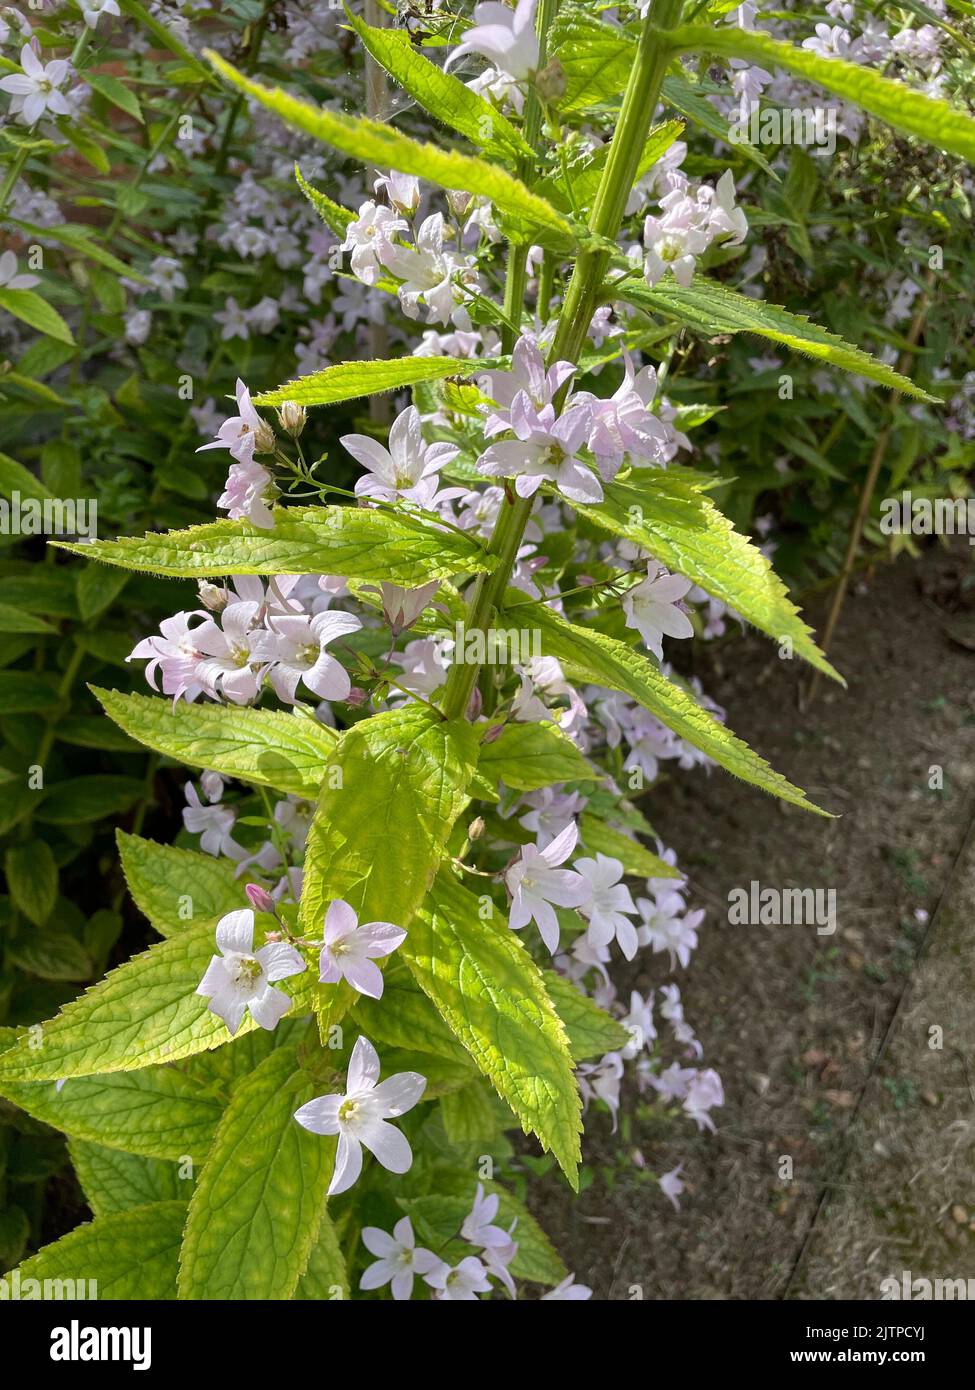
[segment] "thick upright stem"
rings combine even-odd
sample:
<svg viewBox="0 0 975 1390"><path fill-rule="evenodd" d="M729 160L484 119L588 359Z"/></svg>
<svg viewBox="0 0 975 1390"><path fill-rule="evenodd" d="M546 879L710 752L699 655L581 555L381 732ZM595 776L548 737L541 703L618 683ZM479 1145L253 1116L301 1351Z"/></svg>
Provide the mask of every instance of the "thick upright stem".
<svg viewBox="0 0 975 1390"><path fill-rule="evenodd" d="M683 0L654 0L642 30L636 59L623 100L619 120L590 217L589 229L599 237L614 241L620 228L671 53L659 30L674 28L680 21ZM487 548L498 561L492 573L478 577L469 603L466 621L467 631L485 631L504 599L534 500L518 497L503 504ZM583 251L578 257L560 316L550 360L579 361L611 255L602 251ZM458 663L450 671L445 691L444 712L447 719L463 716L478 678L478 666ZM560 406L568 391L567 384L555 403Z"/></svg>

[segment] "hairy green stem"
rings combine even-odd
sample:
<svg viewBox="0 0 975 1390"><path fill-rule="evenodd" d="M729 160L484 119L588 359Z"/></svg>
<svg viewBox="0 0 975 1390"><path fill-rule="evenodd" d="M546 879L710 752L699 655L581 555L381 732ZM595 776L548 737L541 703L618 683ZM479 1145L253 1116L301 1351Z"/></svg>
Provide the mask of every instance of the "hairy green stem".
<svg viewBox="0 0 975 1390"><path fill-rule="evenodd" d="M589 229L595 236L613 241L619 232L671 54L670 46L661 40L660 31L675 27L679 23L684 0L655 0L642 28L636 60L624 95L619 120L589 220ZM486 631L503 602L535 499L509 496L500 512L486 550L498 559L494 569L476 580L464 623L468 631ZM602 282L610 263L609 250L583 250L577 258L560 316L549 361L578 361L587 337ZM448 719L463 717L480 674L477 665L457 663L451 669L445 689L443 712ZM568 382L556 398L556 409L562 405L569 389ZM509 286L513 268L509 265Z"/></svg>

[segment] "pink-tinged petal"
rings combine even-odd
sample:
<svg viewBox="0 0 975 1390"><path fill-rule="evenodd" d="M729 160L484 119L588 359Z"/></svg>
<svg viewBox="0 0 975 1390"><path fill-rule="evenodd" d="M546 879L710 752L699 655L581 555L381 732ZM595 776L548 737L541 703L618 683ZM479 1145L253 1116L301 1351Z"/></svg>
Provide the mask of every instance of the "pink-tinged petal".
<svg viewBox="0 0 975 1390"><path fill-rule="evenodd" d="M339 968L347 983L359 993L374 999L381 999L383 992L383 977L381 971L372 961L365 959L356 959L349 955L341 957Z"/></svg>
<svg viewBox="0 0 975 1390"><path fill-rule="evenodd" d="M274 1030L280 1020L288 1011L291 1005L291 998L282 991L268 986L262 995L249 1001L249 1008L252 1016L261 1027L268 1031Z"/></svg>
<svg viewBox="0 0 975 1390"><path fill-rule="evenodd" d="M385 1116L398 1117L414 1107L422 1096L427 1084L426 1078L420 1074L411 1072L402 1072L394 1075L378 1085L373 1092L374 1101L381 1107Z"/></svg>
<svg viewBox="0 0 975 1390"><path fill-rule="evenodd" d="M358 923L358 917L353 908L345 901L340 899L332 901L325 915L323 939L327 943L331 944L335 940L348 935L356 930Z"/></svg>
<svg viewBox="0 0 975 1390"><path fill-rule="evenodd" d="M269 981L276 982L303 972L306 967L305 961L294 947L284 942L273 942L266 945L256 952L256 957L263 967Z"/></svg>
<svg viewBox="0 0 975 1390"><path fill-rule="evenodd" d="M343 972L336 959L332 955L327 946L322 949L319 959L319 982L326 984L337 984L343 977Z"/></svg>
<svg viewBox="0 0 975 1390"><path fill-rule="evenodd" d="M375 440L359 434L353 434L340 437L340 442L349 454L365 468L376 474L388 485L392 485L395 481L393 464L389 452Z"/></svg>
<svg viewBox="0 0 975 1390"><path fill-rule="evenodd" d="M304 684L322 699L333 701L344 701L351 691L351 680L348 673L338 660L324 653L312 668L303 675Z"/></svg>
<svg viewBox="0 0 975 1390"><path fill-rule="evenodd" d="M405 1136L394 1126L382 1120L376 1120L363 1127L360 1133L361 1142L389 1172L404 1173L411 1167L413 1158L411 1146Z"/></svg>
<svg viewBox="0 0 975 1390"><path fill-rule="evenodd" d="M352 1094L364 1090L370 1090L375 1086L380 1074L380 1061L375 1048L365 1036L360 1035L355 1044L350 1059L347 1078L348 1092Z"/></svg>
<svg viewBox="0 0 975 1390"><path fill-rule="evenodd" d="M359 944L366 956L375 958L387 956L405 941L407 934L405 930L390 923L382 922L374 922L361 925L358 932Z"/></svg>
<svg viewBox="0 0 975 1390"><path fill-rule="evenodd" d="M399 1245L403 1243L378 1227L368 1226L363 1228L361 1234L363 1243L369 1252L381 1260L388 1259L397 1253ZM394 1235L398 1229L394 1226Z"/></svg>
<svg viewBox="0 0 975 1390"><path fill-rule="evenodd" d="M248 908L236 910L222 917L216 926L216 943L223 952L231 951L246 955L252 954L254 929L254 911Z"/></svg>
<svg viewBox="0 0 975 1390"><path fill-rule="evenodd" d="M314 1133L322 1135L333 1135L339 1132L338 1112L344 1098L339 1095L330 1095L313 1099L302 1106L295 1112L294 1119L305 1128Z"/></svg>
<svg viewBox="0 0 975 1390"><path fill-rule="evenodd" d="M558 952L560 941L560 930L557 917L553 909L547 903L539 902L535 910L535 918L541 938L546 947L553 956Z"/></svg>
<svg viewBox="0 0 975 1390"><path fill-rule="evenodd" d="M334 1171L327 1195L331 1196L340 1194L353 1186L361 1173L362 1163L362 1150L359 1140L346 1132L341 1132L338 1139Z"/></svg>

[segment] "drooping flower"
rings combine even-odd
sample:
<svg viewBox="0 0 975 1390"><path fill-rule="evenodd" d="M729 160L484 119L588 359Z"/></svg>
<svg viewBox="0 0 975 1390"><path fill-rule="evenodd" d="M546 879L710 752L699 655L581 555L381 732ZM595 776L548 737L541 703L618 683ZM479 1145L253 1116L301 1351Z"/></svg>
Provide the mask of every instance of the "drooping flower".
<svg viewBox="0 0 975 1390"><path fill-rule="evenodd" d="M613 1132L617 1130L620 1099L620 1086L624 1070L622 1059L619 1053L612 1052L604 1055L598 1063L581 1063L577 1069L576 1075L585 1108L593 1098L601 1099L611 1111Z"/></svg>
<svg viewBox="0 0 975 1390"><path fill-rule="evenodd" d="M197 452L215 449L227 449L238 462L251 462L255 453L267 453L273 451L275 444L273 429L257 412L251 401L250 391L242 380L238 378L236 384L236 398L238 414L227 419L221 424L214 439L198 448Z"/></svg>
<svg viewBox="0 0 975 1390"><path fill-rule="evenodd" d="M420 1099L426 1086L426 1078L414 1072L398 1073L379 1084L380 1064L375 1048L363 1035L355 1043L350 1060L345 1094L318 1097L299 1108L294 1117L304 1128L321 1135L338 1135L335 1165L328 1196L344 1192L354 1184L362 1169L362 1145L367 1148L388 1171L406 1173L412 1164L412 1150L406 1137L387 1121L408 1112Z"/></svg>
<svg viewBox="0 0 975 1390"><path fill-rule="evenodd" d="M537 339L533 334L523 334L513 348L511 370L486 372L480 380L481 391L493 402L485 417L484 434L488 438L512 428L512 407L519 394L524 393L534 410L540 411L547 405L551 405L558 390L574 376L577 369L572 363L559 360L547 368Z"/></svg>
<svg viewBox="0 0 975 1390"><path fill-rule="evenodd" d="M360 924L353 908L343 900L334 900L325 915L323 939L324 943L320 956L320 982L333 985L343 979L356 991L375 999L381 998L383 991L383 974L374 963L375 959L386 956L399 947L406 938L408 932L390 923L377 921Z"/></svg>
<svg viewBox="0 0 975 1390"><path fill-rule="evenodd" d="M662 1175L659 1179L659 1185L663 1193L671 1201L675 1210L680 1211L680 1204L678 1199L685 1186L680 1176L684 1163L678 1163L677 1167Z"/></svg>
<svg viewBox="0 0 975 1390"><path fill-rule="evenodd" d="M291 1005L291 998L283 991L273 988L273 983L305 971L305 963L296 949L284 942L271 942L254 952L254 912L250 909L239 909L223 916L216 926L216 942L221 954L213 956L196 993L209 999L209 1010L222 1018L231 1034L237 1033L247 1009L262 1028L272 1031Z"/></svg>
<svg viewBox="0 0 975 1390"><path fill-rule="evenodd" d="M621 882L624 871L622 861L598 852L595 858L583 858L576 861L575 868L587 882L588 894L578 910L589 920L587 935L592 945L597 947L609 945L615 937L627 961L632 960L636 954L638 943L636 927L626 914L638 911L627 886Z"/></svg>
<svg viewBox="0 0 975 1390"><path fill-rule="evenodd" d="M383 613L390 627L392 635L396 637L413 626L440 586L440 581L434 580L417 588L408 589L389 582L383 582L379 588Z"/></svg>
<svg viewBox="0 0 975 1390"><path fill-rule="evenodd" d="M187 782L184 788L187 804L182 813L184 827L191 834L200 836L200 851L215 857L225 856L238 861L244 859L247 851L231 837L236 816L232 807L218 804L203 805L192 782Z"/></svg>
<svg viewBox="0 0 975 1390"><path fill-rule="evenodd" d="M279 491L268 471L252 457L231 464L223 491L217 501L218 506L227 510L231 520L247 520L264 529L273 529L274 517L271 505L278 495Z"/></svg>
<svg viewBox="0 0 975 1390"><path fill-rule="evenodd" d="M423 1276L435 1270L440 1263L435 1254L423 1247L417 1247L410 1217L404 1216L395 1224L392 1235L376 1227L367 1226L362 1229L362 1240L367 1249L378 1258L363 1271L359 1286L361 1290L372 1290L390 1284L393 1299L400 1302L411 1299L415 1274Z"/></svg>
<svg viewBox="0 0 975 1390"><path fill-rule="evenodd" d="M59 89L69 75L70 65L66 59L56 59L44 65L28 42L22 47L20 58L22 72L9 74L0 79L0 89L11 95L10 112L19 115L24 124L32 126L46 113L57 116L71 115L71 109L66 97Z"/></svg>
<svg viewBox="0 0 975 1390"><path fill-rule="evenodd" d="M427 445L423 437L419 413L415 406L411 406L397 417L390 429L388 448L366 435L353 434L342 436L339 442L368 471L365 477L358 480L354 489L357 495L393 502L398 496L427 507L436 494L439 470L454 459L460 447L443 441Z"/></svg>
<svg viewBox="0 0 975 1390"><path fill-rule="evenodd" d="M120 11L117 0L80 0L84 20L87 27L93 30L97 28L99 20L103 15L109 15L120 17Z"/></svg>
<svg viewBox="0 0 975 1390"><path fill-rule="evenodd" d="M451 53L445 66L449 66L467 53L477 53L487 58L493 66L517 81L527 80L538 66L539 46L535 25L536 0L519 0L515 10L498 0L487 0L474 8L474 25L466 31L463 42Z"/></svg>
<svg viewBox="0 0 975 1390"><path fill-rule="evenodd" d="M290 704L295 704L297 687L300 681L323 700L345 700L351 689L351 679L342 664L325 650L331 642L360 630L363 624L355 615L336 610L326 610L312 617L305 614L271 616L268 620L268 630L261 640L258 652L270 663L269 678L280 699Z"/></svg>
<svg viewBox="0 0 975 1390"><path fill-rule="evenodd" d="M648 567L647 578L626 592L622 604L627 626L639 631L648 649L662 660L662 636L681 638L693 637L694 630L689 618L677 605L692 587L691 582L679 575L670 574L651 563Z"/></svg>
<svg viewBox="0 0 975 1390"><path fill-rule="evenodd" d="M578 908L589 895L589 885L582 876L570 869L558 869L574 851L578 838L578 827L574 821L543 849L535 845L522 845L519 857L505 872L505 881L512 898L508 926L518 931L534 919L547 948L555 955L559 942L559 923L553 905L568 908Z"/></svg>
<svg viewBox="0 0 975 1390"><path fill-rule="evenodd" d="M145 678L154 689L159 689L156 680L157 671L162 671L162 693L174 696L174 703L183 695L189 703L204 692L199 677L201 654L195 643L195 634L200 627L190 627L190 618L206 620L207 615L199 610L178 613L161 621L159 634L142 639L125 660L146 659Z"/></svg>

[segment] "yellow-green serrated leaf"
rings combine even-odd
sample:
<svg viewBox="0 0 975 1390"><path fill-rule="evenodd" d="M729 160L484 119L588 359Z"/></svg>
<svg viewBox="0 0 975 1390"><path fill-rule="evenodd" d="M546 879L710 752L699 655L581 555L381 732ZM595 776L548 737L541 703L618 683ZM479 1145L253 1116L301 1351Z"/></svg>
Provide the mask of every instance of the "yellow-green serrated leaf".
<svg viewBox="0 0 975 1390"><path fill-rule="evenodd" d="M329 904L340 898L350 903L362 921L389 921L407 930L414 912L435 875L454 822L465 805L477 758L476 735L467 721L444 722L430 709L415 706L380 714L349 729L340 740L326 770L317 810L307 840L300 918L308 930L320 930ZM344 981L337 985L318 988L316 1010L323 1039L357 996Z"/></svg>
<svg viewBox="0 0 975 1390"><path fill-rule="evenodd" d="M315 209L322 220L337 236L344 237L348 224L355 219L356 214L337 203L308 182L301 173L300 167L296 163L294 171L296 181L304 195Z"/></svg>
<svg viewBox="0 0 975 1390"><path fill-rule="evenodd" d="M473 1076L468 1085L446 1093L440 1100L442 1122L448 1139L452 1144L459 1145L492 1143L502 1131L502 1111L507 1114L507 1107L500 1104L496 1095L484 1078Z"/></svg>
<svg viewBox="0 0 975 1390"><path fill-rule="evenodd" d="M524 791L536 790L559 782L601 780L601 774L594 768L571 740L554 725L538 723L509 723L495 740L481 744L477 771L494 787L499 781L512 789Z"/></svg>
<svg viewBox="0 0 975 1390"><path fill-rule="evenodd" d="M262 406L274 406L290 400L305 406L327 405L364 396L386 392L454 376L467 377L484 368L482 361L444 357L404 357L390 360L338 363L289 382L255 397L254 404Z"/></svg>
<svg viewBox="0 0 975 1390"><path fill-rule="evenodd" d="M322 1216L316 1240L312 1248L307 1267L299 1280L293 1297L295 1301L340 1301L350 1298L350 1289L346 1264L333 1223L326 1209Z"/></svg>
<svg viewBox="0 0 975 1390"><path fill-rule="evenodd" d="M156 1067L141 1071L71 1078L58 1090L54 1081L24 1082L0 1081L0 1093L30 1115L73 1137L149 1157L175 1160L187 1155L200 1159L206 1154L223 1107L214 1094L173 1067Z"/></svg>
<svg viewBox="0 0 975 1390"><path fill-rule="evenodd" d="M57 310L33 290L0 288L0 308L44 334L68 345L74 345L73 336L69 327Z"/></svg>
<svg viewBox="0 0 975 1390"><path fill-rule="evenodd" d="M700 334L707 336L747 332L917 399L938 404L938 398L930 395L909 379L870 354L798 314L747 296L703 276L696 276L689 287L681 286L669 276L651 289L643 282L628 282L618 296L643 309L673 317Z"/></svg>
<svg viewBox="0 0 975 1390"><path fill-rule="evenodd" d="M127 1153L84 1140L72 1140L69 1144L69 1155L88 1204L94 1216L100 1218L153 1202L172 1200L188 1201L192 1183L178 1178L179 1165L174 1162Z"/></svg>
<svg viewBox="0 0 975 1390"><path fill-rule="evenodd" d="M314 799L317 794L325 763L335 749L337 734L318 722L286 712L219 705L180 703L174 707L168 699L122 693L91 687L110 718L131 737L156 751L193 766L212 770L233 778Z"/></svg>
<svg viewBox="0 0 975 1390"><path fill-rule="evenodd" d="M189 926L184 932L158 943L111 972L105 979L65 1006L55 1019L43 1025L42 1045L36 1048L28 1037L0 1056L0 1091L6 1082L54 1079L135 1070L177 1060L224 1044L230 1036L222 1019L208 1010L207 1001L195 992L216 949L212 927L206 923ZM278 987L292 993L307 981L301 976ZM238 1037L256 1026L248 1012L238 1031Z"/></svg>
<svg viewBox="0 0 975 1390"><path fill-rule="evenodd" d="M841 684L846 683L814 642L812 634L766 556L723 515L708 497L689 484L669 479L665 470L640 470L625 481L606 484L603 501L595 506L580 506L578 510L602 528L649 551L660 562L694 582L780 644L788 641L794 652Z"/></svg>
<svg viewBox="0 0 975 1390"><path fill-rule="evenodd" d="M277 509L273 530L264 529L244 521L223 520L183 530L81 544L52 543L79 555L131 570L145 571L172 577L211 577L229 574L263 574L324 573L363 580L395 582L405 587L418 587L432 579L445 579L459 573L471 574L492 568L493 560L478 543L454 531L439 530L412 517L361 507L331 506Z"/></svg>
<svg viewBox="0 0 975 1390"><path fill-rule="evenodd" d="M678 879L682 877L679 871L635 840L608 824L598 816L583 812L580 822L580 837L583 845L591 854L602 853L617 859L622 863L626 873L649 878L667 878Z"/></svg>
<svg viewBox="0 0 975 1390"><path fill-rule="evenodd" d="M313 1079L299 1068L296 1051L288 1046L271 1053L236 1089L216 1131L213 1144L190 1202L180 1257L179 1288L180 1299L282 1300L292 1296L314 1248L334 1162L335 1142L310 1133L294 1121L294 1112L317 1093Z"/></svg>
<svg viewBox="0 0 975 1390"><path fill-rule="evenodd" d="M571 981L551 970L544 970L543 975L548 992L565 1028L572 1057L577 1061L603 1056L608 1052L621 1050L632 1040L626 1029L590 999L579 991Z"/></svg>
<svg viewBox="0 0 975 1390"><path fill-rule="evenodd" d="M577 678L628 694L679 736L702 751L730 773L790 803L822 815L829 815L807 799L806 794L775 771L756 753L705 710L687 692L663 676L659 669L627 644L598 631L572 624L542 605L533 606L533 622L540 630L544 653L555 657ZM511 591L507 610L513 613L521 600Z"/></svg>
<svg viewBox="0 0 975 1390"><path fill-rule="evenodd" d="M136 905L159 934L165 937L184 930L191 922L214 924L224 914L247 906L242 880L235 876L235 865L229 860L161 844L118 830L116 838L127 887Z"/></svg>
<svg viewBox="0 0 975 1390"><path fill-rule="evenodd" d="M152 1202L81 1225L18 1266L21 1299L29 1298L27 1280L37 1280L38 1294L44 1280L54 1280L60 1291L52 1296L69 1299L96 1298L100 1301L167 1301L175 1299L179 1247L187 1205L181 1201Z"/></svg>
<svg viewBox="0 0 975 1390"><path fill-rule="evenodd" d="M409 34L402 30L377 28L367 25L346 7L349 22L372 57L430 114L490 153L502 158L533 157L533 151L516 129L493 105L458 78L434 64L415 48Z"/></svg>
<svg viewBox="0 0 975 1390"><path fill-rule="evenodd" d="M770 69L778 66L858 106L894 128L917 137L945 151L975 163L975 120L966 112L884 76L869 67L836 58L825 58L810 50L774 38L759 31L749 31L731 26L711 27L688 25L673 30L667 37L675 51L690 51L735 58Z"/></svg>
<svg viewBox="0 0 975 1390"><path fill-rule="evenodd" d="M543 977L522 942L495 910L493 917L482 921L479 900L448 874L442 873L415 918L402 952L417 981L478 1065L520 1120L525 1132L534 1132L545 1149L552 1151L572 1186L577 1189L580 1154L581 1106L565 1032L544 986Z"/></svg>
<svg viewBox="0 0 975 1390"><path fill-rule="evenodd" d="M326 770L318 807L307 841L301 919L307 927L320 927L329 902L342 897L366 920L388 920L404 927L432 882L453 824L466 802L466 792L477 760L476 733L465 720L445 722L428 708L412 706L403 710L386 712L352 727L340 738Z"/></svg>
<svg viewBox="0 0 975 1390"><path fill-rule="evenodd" d="M256 100L294 127L367 165L417 175L450 190L464 190L490 199L500 210L572 239L572 228L566 218L510 174L490 162L409 138L386 124L363 118L355 118L327 108L318 108L279 89L270 89L243 75L218 55L207 50L205 56L224 79Z"/></svg>

